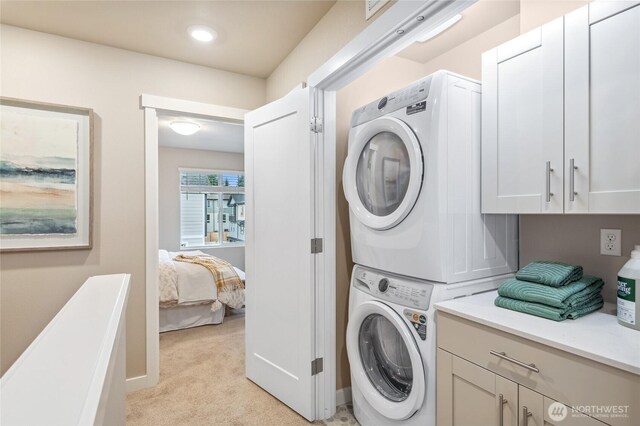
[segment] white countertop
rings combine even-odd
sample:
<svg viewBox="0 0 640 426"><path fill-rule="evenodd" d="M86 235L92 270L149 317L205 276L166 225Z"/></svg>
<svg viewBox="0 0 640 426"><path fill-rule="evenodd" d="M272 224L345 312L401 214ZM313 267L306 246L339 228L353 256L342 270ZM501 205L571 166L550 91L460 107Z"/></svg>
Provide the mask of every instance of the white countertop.
<svg viewBox="0 0 640 426"><path fill-rule="evenodd" d="M494 301L497 296L497 291L489 292L438 303L435 306L437 310L444 312L509 333L614 367L640 375L640 332L618 324L616 316L598 311L577 319L558 322L494 306Z"/></svg>

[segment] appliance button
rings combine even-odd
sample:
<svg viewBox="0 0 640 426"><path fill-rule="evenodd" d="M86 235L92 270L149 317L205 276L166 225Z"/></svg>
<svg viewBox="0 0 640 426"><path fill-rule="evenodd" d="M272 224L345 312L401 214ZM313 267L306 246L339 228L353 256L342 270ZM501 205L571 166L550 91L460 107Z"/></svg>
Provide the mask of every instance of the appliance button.
<svg viewBox="0 0 640 426"><path fill-rule="evenodd" d="M379 281L378 286L379 291L383 293L387 291L389 284L389 282L387 278L383 278Z"/></svg>
<svg viewBox="0 0 640 426"><path fill-rule="evenodd" d="M384 108L387 104L388 99L387 97L383 97L379 102L378 104L378 108L379 110Z"/></svg>

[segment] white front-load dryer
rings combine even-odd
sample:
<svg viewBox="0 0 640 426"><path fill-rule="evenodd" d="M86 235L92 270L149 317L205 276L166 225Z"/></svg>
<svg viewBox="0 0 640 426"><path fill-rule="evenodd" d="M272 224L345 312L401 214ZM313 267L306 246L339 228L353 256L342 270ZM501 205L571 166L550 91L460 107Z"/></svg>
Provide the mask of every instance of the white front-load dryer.
<svg viewBox="0 0 640 426"><path fill-rule="evenodd" d="M349 205L352 252L354 263L407 276L443 283L455 283L513 272L517 267L517 215L481 215L480 210L480 125L481 85L476 81L444 71L439 71L357 110L352 115L348 152L343 171L343 189Z"/></svg>
<svg viewBox="0 0 640 426"><path fill-rule="evenodd" d="M435 426L435 396L436 350L434 312L434 304L441 301L492 290L513 274L504 275L462 283L446 285L404 277L356 265L352 274L346 342L351 373L353 406L356 419L364 426L418 426Z"/></svg>

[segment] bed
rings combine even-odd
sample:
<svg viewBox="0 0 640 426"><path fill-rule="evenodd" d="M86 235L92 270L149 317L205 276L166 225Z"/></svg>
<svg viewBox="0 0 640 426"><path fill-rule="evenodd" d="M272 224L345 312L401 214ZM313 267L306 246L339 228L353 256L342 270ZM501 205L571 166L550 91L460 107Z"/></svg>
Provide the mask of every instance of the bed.
<svg viewBox="0 0 640 426"><path fill-rule="evenodd" d="M175 260L178 255L193 256L208 256L203 251L194 251L170 252L165 250L159 250L159 332L165 332L203 325L223 323L226 307L219 299L218 288L213 273L206 267L198 264ZM244 299L244 288L236 289L235 298L231 305L237 307ZM234 267L232 268L244 285L245 276L244 271ZM211 256L212 260L217 258Z"/></svg>

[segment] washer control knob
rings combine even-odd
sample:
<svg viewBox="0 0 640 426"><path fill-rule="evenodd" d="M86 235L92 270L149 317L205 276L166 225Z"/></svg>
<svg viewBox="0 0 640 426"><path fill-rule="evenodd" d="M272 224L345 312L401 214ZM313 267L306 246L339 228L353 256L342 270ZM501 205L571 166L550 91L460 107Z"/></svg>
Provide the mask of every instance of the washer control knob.
<svg viewBox="0 0 640 426"><path fill-rule="evenodd" d="M378 104L378 108L379 110L384 108L387 105L388 99L386 96L380 100Z"/></svg>
<svg viewBox="0 0 640 426"><path fill-rule="evenodd" d="M389 281L387 278L383 278L379 281L378 286L379 291L383 293L387 291L389 285Z"/></svg>

